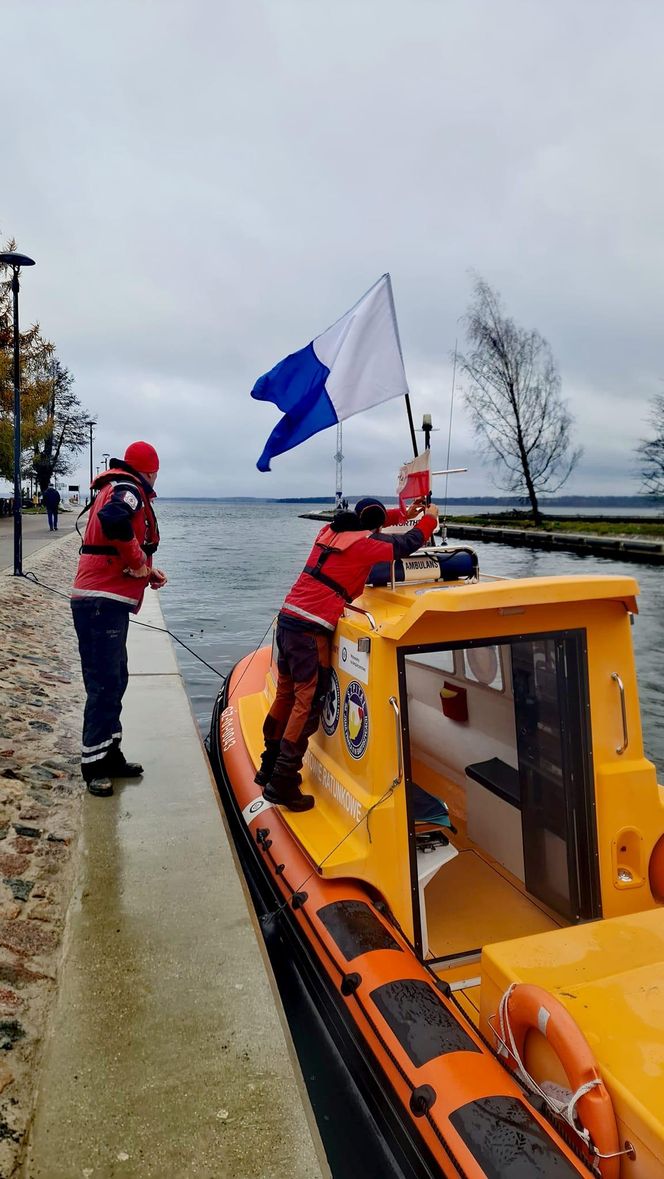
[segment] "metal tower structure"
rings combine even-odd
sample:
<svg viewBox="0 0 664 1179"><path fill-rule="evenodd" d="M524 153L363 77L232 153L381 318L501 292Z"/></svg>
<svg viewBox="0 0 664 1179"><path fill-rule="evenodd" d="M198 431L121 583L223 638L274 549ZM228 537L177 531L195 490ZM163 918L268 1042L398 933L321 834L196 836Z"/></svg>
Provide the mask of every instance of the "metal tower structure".
<svg viewBox="0 0 664 1179"><path fill-rule="evenodd" d="M342 422L337 423L336 452L334 456L336 464L335 510L340 510L343 502L342 473L343 454L342 451Z"/></svg>

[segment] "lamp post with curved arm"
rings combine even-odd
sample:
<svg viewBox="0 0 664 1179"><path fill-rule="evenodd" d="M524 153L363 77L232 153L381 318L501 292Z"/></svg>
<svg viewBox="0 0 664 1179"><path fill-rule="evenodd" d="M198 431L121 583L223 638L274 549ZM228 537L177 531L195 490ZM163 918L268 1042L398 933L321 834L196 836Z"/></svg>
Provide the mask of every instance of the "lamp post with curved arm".
<svg viewBox="0 0 664 1179"><path fill-rule="evenodd" d="M11 288L13 295L13 341L14 363L13 367L14 387L14 501L13 506L14 528L14 576L22 576L22 498L20 465L21 455L21 416L20 393L20 350L18 301L19 287L19 275L21 267L35 265L34 260L25 255L14 252L0 253L0 262L12 268Z"/></svg>

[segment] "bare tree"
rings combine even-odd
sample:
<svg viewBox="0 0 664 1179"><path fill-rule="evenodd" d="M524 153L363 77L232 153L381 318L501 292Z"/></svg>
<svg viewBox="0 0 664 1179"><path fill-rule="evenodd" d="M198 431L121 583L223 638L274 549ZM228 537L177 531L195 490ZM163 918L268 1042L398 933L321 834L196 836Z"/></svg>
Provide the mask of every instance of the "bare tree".
<svg viewBox="0 0 664 1179"><path fill-rule="evenodd" d="M637 452L640 457L640 473L644 490L654 498L659 499L664 496L664 395L660 394L654 397L651 403L650 421L655 430L655 437L648 440L643 440L637 448Z"/></svg>
<svg viewBox="0 0 664 1179"><path fill-rule="evenodd" d="M538 332L521 328L503 313L499 295L481 278L475 280L474 298L466 318L470 350L456 359L468 382L465 397L476 437L485 456L493 462L499 471L498 482L506 490L529 498L535 523L541 520L537 496L557 491L566 481L582 453L581 449L571 449L570 437L573 420L560 395L561 381L550 347Z"/></svg>
<svg viewBox="0 0 664 1179"><path fill-rule="evenodd" d="M85 411L73 389L74 377L53 354L43 371L40 383L40 402L36 414L37 428L32 441L33 453L32 466L41 490L45 490L53 476L67 474L71 469L75 458L86 445L89 414Z"/></svg>

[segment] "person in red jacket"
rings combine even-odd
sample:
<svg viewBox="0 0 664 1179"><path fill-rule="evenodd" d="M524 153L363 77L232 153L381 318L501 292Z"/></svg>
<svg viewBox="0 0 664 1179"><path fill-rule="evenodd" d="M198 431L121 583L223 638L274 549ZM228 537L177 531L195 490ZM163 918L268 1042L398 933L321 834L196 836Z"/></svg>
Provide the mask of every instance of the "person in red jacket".
<svg viewBox="0 0 664 1179"><path fill-rule="evenodd" d="M354 512L340 512L319 533L304 569L287 596L277 619L278 677L277 692L263 727L265 747L255 781L262 787L265 799L297 812L312 809L315 799L300 792L300 771L310 736L316 731L329 679L330 639L347 603L362 593L372 565L409 556L430 538L438 524L438 509L432 504L413 528L401 535L381 534L380 527L412 518L424 509L423 501L416 501L405 515L398 509L388 511L378 499L359 499Z"/></svg>
<svg viewBox="0 0 664 1179"><path fill-rule="evenodd" d="M102 797L113 793L113 778L142 776L143 766L126 761L121 749L122 728L120 721L122 699L128 683L127 638L130 613L138 613L147 585L159 590L168 580L162 571L152 567L152 557L159 544L159 530L152 503L159 464L157 452L148 442L138 441L127 447L123 460L112 458L109 469L94 479L90 490L94 493L70 603L78 639L86 697L83 725L81 771L89 792Z"/></svg>

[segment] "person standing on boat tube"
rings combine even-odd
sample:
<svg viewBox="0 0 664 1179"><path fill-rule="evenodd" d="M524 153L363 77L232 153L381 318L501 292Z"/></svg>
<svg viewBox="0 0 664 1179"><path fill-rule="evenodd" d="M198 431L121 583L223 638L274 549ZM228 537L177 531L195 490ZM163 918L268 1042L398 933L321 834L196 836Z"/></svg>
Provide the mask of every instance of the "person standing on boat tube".
<svg viewBox="0 0 664 1179"><path fill-rule="evenodd" d="M120 719L122 700L128 681L126 641L130 614L139 612L147 585L159 590L168 580L162 571L152 567L152 557L159 545L159 530L152 503L159 464L158 454L151 444L139 440L127 447L123 460L112 458L109 469L101 473L90 485L94 493L72 594L71 606L77 635L86 695L82 742L81 771L90 794L104 797L113 793L113 778L136 778L143 774L143 766L127 761L120 747L122 734Z"/></svg>
<svg viewBox="0 0 664 1179"><path fill-rule="evenodd" d="M300 793L300 772L310 736L316 731L329 680L330 640L346 605L361 593L372 566L378 563L407 557L429 540L438 524L438 510L433 504L424 510L424 500L416 500L405 514L399 509L388 510L378 499L368 498L358 500L354 512L341 511L319 532L306 565L285 600L277 619L278 679L276 695L263 727L265 747L255 780L263 789L265 799L294 811L305 811L314 806L314 798ZM400 535L382 534L380 530L386 524L401 523L425 511L415 527Z"/></svg>

